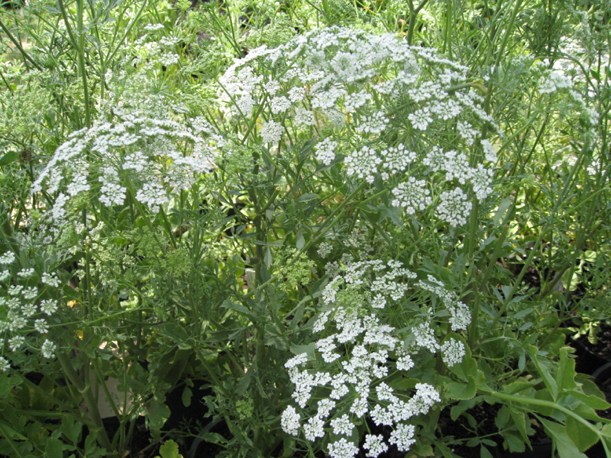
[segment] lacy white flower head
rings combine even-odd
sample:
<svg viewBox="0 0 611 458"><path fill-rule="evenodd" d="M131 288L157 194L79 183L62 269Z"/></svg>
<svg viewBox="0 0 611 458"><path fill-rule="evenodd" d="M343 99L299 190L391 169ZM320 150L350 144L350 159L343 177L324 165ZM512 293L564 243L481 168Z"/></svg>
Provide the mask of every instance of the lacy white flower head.
<svg viewBox="0 0 611 458"><path fill-rule="evenodd" d="M0 262L10 270L4 270L0 276L0 341L5 349L11 350L0 359L0 372L6 371L10 366L10 359L14 357L23 358L22 352L25 346L30 350L39 349L42 357L48 359L53 358L56 345L50 338L50 326L55 323L54 318L58 308L58 302L50 297L58 294L61 283L55 272L40 272L40 267L32 267L20 268L16 266L18 258L11 250L0 255ZM26 262L33 263L32 259Z"/></svg>
<svg viewBox="0 0 611 458"><path fill-rule="evenodd" d="M32 192L46 191L57 196L52 212L56 225L70 217L74 200L81 194L90 193L90 198L97 198L105 207L122 206L128 194L156 213L180 191L189 189L201 175L210 172L213 167L214 153L207 140L214 135L212 127L202 119L194 119L186 123L165 119L152 118L141 110L117 110L114 122L100 122L88 129L84 129L71 134L69 140L60 146L32 186Z"/></svg>
<svg viewBox="0 0 611 458"><path fill-rule="evenodd" d="M441 204L442 208L431 214L453 226L463 225L472 207L440 196L443 191L455 193L458 188L470 203L474 198L482 201L492 192L490 171L496 159L488 147L490 141L482 136L483 126L500 135L498 127L482 107L482 100L467 76L467 68L440 56L430 49L409 46L405 41L391 34L379 36L345 28L332 27L307 33L276 49L258 48L234 63L220 80L218 98L233 127L241 125L245 135L253 135L253 126L257 126L259 142L276 145L291 141L301 135L319 140L314 148L315 165L342 165L342 155L345 173L350 177L372 183L378 175L394 193L393 205L412 215ZM431 151L440 151L443 157L436 167L430 167L427 161ZM386 138L393 138L393 144L385 144Z"/></svg>
<svg viewBox="0 0 611 458"><path fill-rule="evenodd" d="M448 367L459 364L466 353L466 346L457 334L447 334L443 340L435 320L447 320L448 308L461 308L453 292L446 290L442 283L431 277L425 282L420 281L410 286L423 298L419 310L414 312L414 321L421 324L407 325L400 331L384 322L381 314L373 313L373 309L383 307L384 300L399 301L408 293L409 280L415 280L415 275L396 261L384 262L378 260L348 264L328 285L323 293L321 301L325 310L320 313L313 327L313 333L318 339L306 347L301 347L285 365L294 386L293 398L296 405L289 405L282 414L281 425L284 432L296 437L304 437L306 441L315 442L332 432L330 438L323 441L329 455L334 458L357 456L361 444L368 457L377 457L395 446L399 451L407 452L415 441L415 421L419 415L425 415L441 401L440 393L434 386L423 381L414 382L411 389L402 388L401 380L417 376L418 365L427 358L435 358L437 352ZM470 319L465 319L468 309L452 314L453 329L464 330ZM434 311L430 304L432 295L445 308ZM366 435L358 439L366 421L368 426ZM454 316L462 313L462 321Z"/></svg>

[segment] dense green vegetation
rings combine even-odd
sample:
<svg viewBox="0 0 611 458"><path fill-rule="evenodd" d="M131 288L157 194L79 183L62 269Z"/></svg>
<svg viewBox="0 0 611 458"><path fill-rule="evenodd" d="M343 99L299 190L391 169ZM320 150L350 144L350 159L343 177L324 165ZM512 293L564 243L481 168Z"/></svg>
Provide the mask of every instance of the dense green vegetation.
<svg viewBox="0 0 611 458"><path fill-rule="evenodd" d="M0 30L0 455L12 457L57 457L193 456L202 441L220 457L329 457L378 456L492 457L496 450L524 451L543 433L551 438L556 457L579 458L596 443L611 457L611 436L605 396L586 374L577 373L569 339L584 334L593 340L611 315L611 208L609 126L611 103L611 6L608 0L403 1L385 0L242 1L16 0L1 3ZM473 412L492 414L485 425ZM463 432L444 428L450 418ZM198 405L201 414L181 414Z"/></svg>

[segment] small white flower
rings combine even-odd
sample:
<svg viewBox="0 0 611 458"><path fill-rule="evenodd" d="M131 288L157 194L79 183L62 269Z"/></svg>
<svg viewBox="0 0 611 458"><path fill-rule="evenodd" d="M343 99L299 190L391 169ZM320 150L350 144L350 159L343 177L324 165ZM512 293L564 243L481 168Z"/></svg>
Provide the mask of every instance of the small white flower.
<svg viewBox="0 0 611 458"><path fill-rule="evenodd" d="M461 362L466 353L464 344L460 341L451 338L445 342L441 346L442 358L445 364L450 367Z"/></svg>
<svg viewBox="0 0 611 458"><path fill-rule="evenodd" d="M349 389L345 384L341 384L333 389L329 396L332 399L338 400L345 396L345 395L349 393Z"/></svg>
<svg viewBox="0 0 611 458"><path fill-rule="evenodd" d="M483 149L485 156L485 160L494 163L498 162L497 161L497 155L492 144L488 140L484 139L483 138L480 142L483 148Z"/></svg>
<svg viewBox="0 0 611 458"><path fill-rule="evenodd" d="M333 141L328 137L323 140L316 145L316 149L317 151L316 156L317 160L321 162L326 165L330 165L335 158L335 154L334 149L338 146L337 142Z"/></svg>
<svg viewBox="0 0 611 458"><path fill-rule="evenodd" d="M43 357L49 359L55 357L54 353L56 349L56 345L50 341L49 340L45 340L42 346L41 350Z"/></svg>
<svg viewBox="0 0 611 458"><path fill-rule="evenodd" d="M22 306L22 312L25 317L30 317L36 313L37 309L35 304L29 303Z"/></svg>
<svg viewBox="0 0 611 458"><path fill-rule="evenodd" d="M314 416L309 419L307 423L303 427L304 431L304 435L307 440L314 442L316 439L324 436L324 420L318 416Z"/></svg>
<svg viewBox="0 0 611 458"><path fill-rule="evenodd" d="M365 437L365 442L363 446L364 450L369 450L366 456L373 458L377 458L379 455L388 451L388 445L384 441L383 435L375 435L367 434Z"/></svg>
<svg viewBox="0 0 611 458"><path fill-rule="evenodd" d="M377 171L377 167L382 161L373 149L365 145L361 150L350 153L344 160L347 167L347 172L348 176L356 175L360 178L365 180L370 183L373 183L374 179L374 175Z"/></svg>
<svg viewBox="0 0 611 458"><path fill-rule="evenodd" d="M45 273L42 274L42 280L41 278L42 283L46 284L46 285L54 287L58 287L60 284L59 279L58 279L56 274L55 273L51 273L51 274L45 272Z"/></svg>
<svg viewBox="0 0 611 458"><path fill-rule="evenodd" d="M445 153L445 157L446 159L443 165L443 168L446 172L446 181L451 181L455 179L460 183L464 185L466 181L472 178L473 174L473 170L469 165L468 157L463 153L458 153L453 150Z"/></svg>
<svg viewBox="0 0 611 458"><path fill-rule="evenodd" d="M394 392L392 388L386 384L387 383L381 382L376 388L377 395L379 400L391 400L391 401L395 399L395 397L393 393Z"/></svg>
<svg viewBox="0 0 611 458"><path fill-rule="evenodd" d="M325 325L327 322L331 313L331 311L327 311L320 314L316 322L314 323L312 331L314 333L321 332L325 329Z"/></svg>
<svg viewBox="0 0 611 458"><path fill-rule="evenodd" d="M11 331L17 331L22 329L26 327L27 323L26 317L22 316L16 316L12 318L12 319L9 323L9 327Z"/></svg>
<svg viewBox="0 0 611 458"><path fill-rule="evenodd" d="M17 273L17 275L23 278L30 278L34 276L36 272L35 271L33 268L29 268L27 269L23 269Z"/></svg>
<svg viewBox="0 0 611 458"><path fill-rule="evenodd" d="M35 320L34 325L36 331L42 334L44 334L48 332L48 324L45 319L39 319Z"/></svg>
<svg viewBox="0 0 611 458"><path fill-rule="evenodd" d="M396 366L398 370L407 371L408 371L414 367L414 363L410 355L403 355L397 359Z"/></svg>
<svg viewBox="0 0 611 458"><path fill-rule="evenodd" d="M444 300L444 302L451 315L450 322L452 331L462 330L466 330L468 325L471 323L471 314L469 308L463 302L451 300Z"/></svg>
<svg viewBox="0 0 611 458"><path fill-rule="evenodd" d="M5 358L1 356L0 357L0 373L4 373L8 371L9 368L10 370L10 365L9 361Z"/></svg>
<svg viewBox="0 0 611 458"><path fill-rule="evenodd" d="M25 338L22 336L18 336L11 337L8 342L10 349L14 352L16 352L21 349L25 342Z"/></svg>
<svg viewBox="0 0 611 458"><path fill-rule="evenodd" d="M480 202L487 198L493 192L492 185L493 170L485 168L482 164L478 164L478 168L474 170L471 178L471 182L473 187L473 191Z"/></svg>
<svg viewBox="0 0 611 458"><path fill-rule="evenodd" d="M367 413L369 409L368 407L367 396L362 396L357 398L356 398L350 408L350 412L354 414L359 418L360 418Z"/></svg>
<svg viewBox="0 0 611 458"><path fill-rule="evenodd" d="M415 431L415 427L412 425L398 424L393 431L390 436L389 443L397 446L398 450L402 452L407 452L410 448L417 440L413 439Z"/></svg>
<svg viewBox="0 0 611 458"><path fill-rule="evenodd" d="M284 367L288 369L298 366L300 366L306 363L308 359L308 355L304 352L295 356L290 359L285 363Z"/></svg>
<svg viewBox="0 0 611 458"><path fill-rule="evenodd" d="M288 91L289 96L289 100L292 102L298 102L302 100L305 96L305 89L301 87L295 87Z"/></svg>
<svg viewBox="0 0 611 458"><path fill-rule="evenodd" d="M26 287L22 292L23 297L27 300L31 300L35 298L38 294L38 288L36 287Z"/></svg>
<svg viewBox="0 0 611 458"><path fill-rule="evenodd" d="M11 264L15 261L16 258L14 253L9 251L0 256L0 264L6 265Z"/></svg>
<svg viewBox="0 0 611 458"><path fill-rule="evenodd" d="M379 426L381 425L392 426L394 422L393 416L391 412L383 407L379 404L376 404L374 408L371 410L370 415L375 424Z"/></svg>
<svg viewBox="0 0 611 458"><path fill-rule="evenodd" d="M429 349L430 351L435 352L439 347L436 339L434 334L434 330L430 328L430 324L428 322L412 328L412 332L416 342L416 345L420 347Z"/></svg>
<svg viewBox="0 0 611 458"><path fill-rule="evenodd" d="M164 28L164 25L162 24L149 24L144 27L144 29L147 31L154 31L159 30Z"/></svg>
<svg viewBox="0 0 611 458"><path fill-rule="evenodd" d="M58 309L57 301L50 299L45 299L40 303L40 307L41 311L47 315L51 315L52 314Z"/></svg>
<svg viewBox="0 0 611 458"><path fill-rule="evenodd" d="M456 188L451 191L446 191L441 194L441 202L437 209L438 217L442 220L447 222L454 227L466 224L467 220L472 208L472 203L468 201L465 193L460 188Z"/></svg>
<svg viewBox="0 0 611 458"><path fill-rule="evenodd" d="M480 136L480 132L473 128L472 125L467 122L458 121L457 128L460 137L464 139L469 146L473 145L474 141L476 137Z"/></svg>
<svg viewBox="0 0 611 458"><path fill-rule="evenodd" d="M278 97L273 97L270 103L272 113L278 114L286 112L291 106L291 102L288 98L284 96Z"/></svg>
<svg viewBox="0 0 611 458"><path fill-rule="evenodd" d="M386 127L389 122L389 119L385 117L383 112L380 111L375 113L371 116L364 116L362 122L357 125L356 128L357 132L367 134L367 133L374 134L380 134Z"/></svg>
<svg viewBox="0 0 611 458"><path fill-rule="evenodd" d="M400 183L392 192L395 197L392 202L393 207L403 207L408 215L413 215L418 210L422 211L426 209L426 207L432 204L432 200L430 196L430 191L426 187L426 182L423 180L416 180L412 175L406 183Z"/></svg>
<svg viewBox="0 0 611 458"><path fill-rule="evenodd" d="M346 95L344 104L346 112L349 113L355 112L357 108L359 108L367 103L372 98L371 94L364 91L360 92Z"/></svg>
<svg viewBox="0 0 611 458"><path fill-rule="evenodd" d="M267 92L273 97L280 88L280 84L276 81L275 80L271 80L263 85L263 89Z"/></svg>
<svg viewBox="0 0 611 458"><path fill-rule="evenodd" d="M316 123L313 112L312 112L301 107L299 107L296 112L294 119L294 122L297 127L306 126L314 126Z"/></svg>
<svg viewBox="0 0 611 458"><path fill-rule="evenodd" d="M332 251L334 246L330 243L326 242L322 242L319 246L317 252L322 259L326 258Z"/></svg>
<svg viewBox="0 0 611 458"><path fill-rule="evenodd" d="M348 442L344 437L338 441L329 444L328 449L329 456L332 458L351 458L357 455L359 450L357 446L351 442Z"/></svg>
<svg viewBox="0 0 611 458"><path fill-rule="evenodd" d="M331 399L327 398L324 398L318 402L318 407L317 416L324 419L328 417L333 409L335 408L336 404L336 402Z"/></svg>
<svg viewBox="0 0 611 458"><path fill-rule="evenodd" d="M267 121L262 127L260 133L264 143L274 143L280 141L284 132L284 129L281 123L273 121Z"/></svg>
<svg viewBox="0 0 611 458"><path fill-rule="evenodd" d="M334 434L339 435L351 436L353 429L355 426L350 420L348 414L343 414L341 417L331 420L330 424L333 429Z"/></svg>
<svg viewBox="0 0 611 458"><path fill-rule="evenodd" d="M430 111L429 107L424 107L408 115L408 118L414 128L415 129L423 131L427 129L429 124L433 121Z"/></svg>

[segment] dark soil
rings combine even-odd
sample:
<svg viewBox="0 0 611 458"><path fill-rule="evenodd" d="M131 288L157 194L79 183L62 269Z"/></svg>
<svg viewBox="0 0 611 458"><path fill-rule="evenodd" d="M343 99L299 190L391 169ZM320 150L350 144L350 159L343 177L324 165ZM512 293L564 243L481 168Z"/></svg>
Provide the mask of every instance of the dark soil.
<svg viewBox="0 0 611 458"><path fill-rule="evenodd" d="M601 322L594 342L590 341L587 336L582 336L575 341L584 347L589 352L595 355L602 360L607 361L611 361L611 324Z"/></svg>

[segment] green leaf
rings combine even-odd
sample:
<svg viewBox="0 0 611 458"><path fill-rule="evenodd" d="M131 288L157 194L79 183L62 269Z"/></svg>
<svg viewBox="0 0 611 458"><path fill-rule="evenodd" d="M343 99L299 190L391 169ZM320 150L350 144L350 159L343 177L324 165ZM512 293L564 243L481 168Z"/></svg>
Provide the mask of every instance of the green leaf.
<svg viewBox="0 0 611 458"><path fill-rule="evenodd" d="M476 392L476 384L474 378L470 377L467 384L461 383L457 383L453 382L448 384L448 391L447 395L450 399L461 400L466 400L471 399L475 396Z"/></svg>
<svg viewBox="0 0 611 458"><path fill-rule="evenodd" d="M160 452L161 458L178 458L182 457L179 452L178 444L172 440L167 440L160 448Z"/></svg>
<svg viewBox="0 0 611 458"><path fill-rule="evenodd" d="M430 444L426 444L416 443L412 448L413 452L419 457L431 457L435 455L432 447Z"/></svg>
<svg viewBox="0 0 611 458"><path fill-rule="evenodd" d="M236 389L236 393L241 396L242 395L246 392L246 390L250 384L251 381L253 376L253 371L247 371L241 378L237 388Z"/></svg>
<svg viewBox="0 0 611 458"><path fill-rule="evenodd" d="M188 408L191 404L192 400L192 391L187 385L183 391L182 395L182 399L183 405Z"/></svg>
<svg viewBox="0 0 611 458"><path fill-rule="evenodd" d="M403 223L400 218L402 213L401 209L397 208L385 208L382 210L382 214L387 217L391 219L391 220L396 226L403 227Z"/></svg>
<svg viewBox="0 0 611 458"><path fill-rule="evenodd" d="M493 221L495 225L499 225L504 217L506 212L508 208L512 205L513 201L511 198L507 197L508 198L503 199L493 217Z"/></svg>
<svg viewBox="0 0 611 458"><path fill-rule="evenodd" d="M506 432L503 436L507 443L508 447L510 451L520 453L525 451L525 444L522 439L511 432Z"/></svg>
<svg viewBox="0 0 611 458"><path fill-rule="evenodd" d="M520 380L511 383L503 387L503 392L509 394L515 394L527 390L531 389L538 382L532 380L528 381Z"/></svg>
<svg viewBox="0 0 611 458"><path fill-rule="evenodd" d="M435 444L435 448L442 454L443 458L454 458L456 455L452 453L451 449L446 445L440 442L440 443Z"/></svg>
<svg viewBox="0 0 611 458"><path fill-rule="evenodd" d="M588 406L596 410L605 410L611 408L611 404L602 398L592 395L587 395L578 391L574 390L566 393L576 398L584 403Z"/></svg>
<svg viewBox="0 0 611 458"><path fill-rule="evenodd" d="M63 458L63 443L58 439L52 438L48 438L46 442L45 449L45 454L46 458Z"/></svg>
<svg viewBox="0 0 611 458"><path fill-rule="evenodd" d="M575 378L576 374L575 369L575 360L569 357L571 350L567 347L560 348L559 357L559 370L556 379L558 386L559 392L575 389L577 386L575 382Z"/></svg>
<svg viewBox="0 0 611 458"><path fill-rule="evenodd" d="M294 355L298 355L303 353L307 353L308 354L308 358L313 360L315 357L316 346L316 342L312 342L312 343L305 345L296 345L294 344L290 346L290 350Z"/></svg>
<svg viewBox="0 0 611 458"><path fill-rule="evenodd" d="M225 307L233 310L253 320L253 321L257 319L257 315L244 306L240 304L233 302L229 300L225 300L227 301L223 302L222 307Z"/></svg>
<svg viewBox="0 0 611 458"><path fill-rule="evenodd" d="M319 199L319 194L307 193L302 195L298 198L299 203L300 202L306 202Z"/></svg>
<svg viewBox="0 0 611 458"><path fill-rule="evenodd" d="M567 434L565 426L559 424L549 420L539 417L539 419L542 423L547 433L552 439L557 449L560 458L587 458L583 453L582 454Z"/></svg>
<svg viewBox="0 0 611 458"><path fill-rule="evenodd" d="M502 430L508 422L510 418L510 409L505 405L499 409L495 421L496 425L499 430Z"/></svg>
<svg viewBox="0 0 611 458"><path fill-rule="evenodd" d="M296 247L299 251L300 250L305 246L305 240L303 235L301 231L299 231L297 236Z"/></svg>
<svg viewBox="0 0 611 458"><path fill-rule="evenodd" d="M410 390L415 388L416 384L420 383L420 380L415 378L398 377L398 378L391 379L387 381L388 385L396 391Z"/></svg>
<svg viewBox="0 0 611 458"><path fill-rule="evenodd" d="M480 457L483 458L493 458L493 456L487 448L483 446L481 446L480 451Z"/></svg>
<svg viewBox="0 0 611 458"><path fill-rule="evenodd" d="M169 417L171 413L169 407L165 403L165 395L162 399L155 396L150 402L149 412L147 416L151 430L157 430L157 431L161 429Z"/></svg>
<svg viewBox="0 0 611 458"><path fill-rule="evenodd" d="M509 410L512 419L515 425L520 433L522 439L526 444L530 444L527 431L527 416L525 413L516 411L514 407Z"/></svg>
<svg viewBox="0 0 611 458"><path fill-rule="evenodd" d="M577 446L578 450L582 452L588 449L599 440L599 435L594 431L593 431L585 425L570 415L566 421L566 428L568 435L575 445Z"/></svg>
<svg viewBox="0 0 611 458"><path fill-rule="evenodd" d="M539 358L539 350L534 346L530 346L529 349L530 356L535 365L547 388L551 394L554 401L558 400L558 386L556 380L551 376L552 371L550 366L551 364L548 360Z"/></svg>
<svg viewBox="0 0 611 458"><path fill-rule="evenodd" d="M184 328L174 323L165 323L162 328L163 334L171 339L171 341L182 347L188 345L187 342L190 338L190 336Z"/></svg>
<svg viewBox="0 0 611 458"><path fill-rule="evenodd" d="M62 423L61 430L67 439L75 445L78 443L79 439L83 426L80 422L75 421L71 416L67 415L63 418Z"/></svg>
<svg viewBox="0 0 611 458"><path fill-rule="evenodd" d="M8 165L13 162L17 159L19 155L16 151L10 151L1 157L0 158L0 166L4 166Z"/></svg>
<svg viewBox="0 0 611 458"><path fill-rule="evenodd" d="M205 432L202 437L205 442L216 444L223 445L227 443L227 440L221 435L217 433L211 432Z"/></svg>

